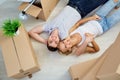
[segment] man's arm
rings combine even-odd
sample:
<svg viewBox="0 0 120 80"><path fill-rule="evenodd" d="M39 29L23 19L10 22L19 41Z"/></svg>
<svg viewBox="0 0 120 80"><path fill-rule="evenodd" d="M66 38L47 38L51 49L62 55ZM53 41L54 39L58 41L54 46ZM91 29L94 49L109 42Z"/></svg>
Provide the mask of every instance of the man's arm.
<svg viewBox="0 0 120 80"><path fill-rule="evenodd" d="M74 26L70 28L69 33L70 33L76 29L81 25L91 20L96 20L100 19L100 17L96 15L93 15L93 16L85 18L82 19L77 22Z"/></svg>
<svg viewBox="0 0 120 80"><path fill-rule="evenodd" d="M43 31L43 27L39 26L37 26L28 32L31 37L40 42L44 44L47 44L47 40L43 39L45 38L40 37L39 33L40 35Z"/></svg>

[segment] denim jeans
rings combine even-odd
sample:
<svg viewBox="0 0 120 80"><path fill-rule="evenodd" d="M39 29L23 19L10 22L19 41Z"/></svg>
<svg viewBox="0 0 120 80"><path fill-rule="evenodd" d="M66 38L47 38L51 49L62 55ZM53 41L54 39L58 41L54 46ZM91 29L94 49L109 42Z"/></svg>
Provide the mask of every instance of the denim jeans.
<svg viewBox="0 0 120 80"><path fill-rule="evenodd" d="M101 20L98 21L101 25L103 29L103 32L105 32L111 28L113 26L120 21L120 8L116 10L113 14L108 16L108 15L114 8L116 6L119 4L120 4L120 0L117 1L119 2L114 2L114 0L110 0L104 4L96 13L97 15L101 17Z"/></svg>
<svg viewBox="0 0 120 80"><path fill-rule="evenodd" d="M68 5L76 9L77 9L77 10L80 14L83 18L84 17L93 10L99 6L103 4L109 0L69 0L69 1Z"/></svg>

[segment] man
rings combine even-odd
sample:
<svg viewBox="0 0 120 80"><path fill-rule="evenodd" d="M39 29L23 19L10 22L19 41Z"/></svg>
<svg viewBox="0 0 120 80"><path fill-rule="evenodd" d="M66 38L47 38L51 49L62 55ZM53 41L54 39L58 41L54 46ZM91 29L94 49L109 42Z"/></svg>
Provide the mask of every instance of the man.
<svg viewBox="0 0 120 80"><path fill-rule="evenodd" d="M49 22L46 24L42 26L38 26L29 31L29 35L38 41L47 45L48 49L52 51L56 51L57 49L57 48L59 41L65 39L68 35L69 29L79 20L84 17L93 10L102 4L103 4L109 0L69 0L69 1L68 5L64 8L58 16L50 22ZM38 35L42 33L43 32L45 32L49 33L49 37L48 40L46 40Z"/></svg>

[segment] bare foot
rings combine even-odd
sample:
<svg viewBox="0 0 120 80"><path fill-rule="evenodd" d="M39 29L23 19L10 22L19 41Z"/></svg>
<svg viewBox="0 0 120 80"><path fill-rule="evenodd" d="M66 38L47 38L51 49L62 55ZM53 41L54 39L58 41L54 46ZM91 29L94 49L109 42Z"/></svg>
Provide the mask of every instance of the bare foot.
<svg viewBox="0 0 120 80"><path fill-rule="evenodd" d="M114 0L114 2L118 2L118 0Z"/></svg>

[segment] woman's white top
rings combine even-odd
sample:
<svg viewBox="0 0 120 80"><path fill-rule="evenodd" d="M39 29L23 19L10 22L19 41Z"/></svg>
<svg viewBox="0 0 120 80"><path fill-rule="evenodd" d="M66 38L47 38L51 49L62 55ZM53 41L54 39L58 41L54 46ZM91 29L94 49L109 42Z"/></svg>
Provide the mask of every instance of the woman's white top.
<svg viewBox="0 0 120 80"><path fill-rule="evenodd" d="M102 26L100 25L98 21L92 20L90 21L89 21L86 23L80 26L69 35L71 35L75 33L79 33L82 37L82 41L79 43L82 44L84 42L85 38L85 33L89 33L94 35L94 37L96 37L102 34L103 32Z"/></svg>

